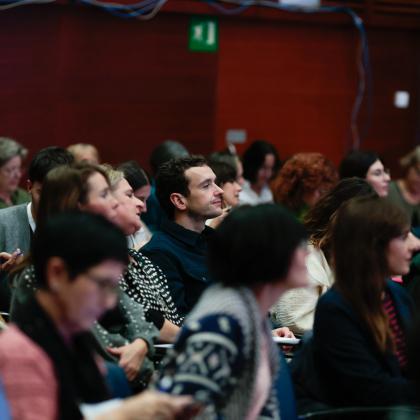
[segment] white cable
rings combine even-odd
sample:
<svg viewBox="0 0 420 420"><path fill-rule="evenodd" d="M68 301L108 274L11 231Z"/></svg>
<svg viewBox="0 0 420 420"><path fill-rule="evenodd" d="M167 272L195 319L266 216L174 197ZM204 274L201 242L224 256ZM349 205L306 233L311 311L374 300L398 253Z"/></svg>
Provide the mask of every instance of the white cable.
<svg viewBox="0 0 420 420"><path fill-rule="evenodd" d="M168 0L160 0L156 5L154 9L149 13L144 15L140 15L136 17L136 19L146 21L144 20L149 20L155 17L156 15L160 10L163 6Z"/></svg>

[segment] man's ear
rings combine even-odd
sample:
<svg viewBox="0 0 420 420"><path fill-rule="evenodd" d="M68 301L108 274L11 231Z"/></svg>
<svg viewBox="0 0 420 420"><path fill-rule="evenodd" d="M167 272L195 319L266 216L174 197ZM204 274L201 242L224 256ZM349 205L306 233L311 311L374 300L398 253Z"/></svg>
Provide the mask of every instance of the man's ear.
<svg viewBox="0 0 420 420"><path fill-rule="evenodd" d="M65 262L59 257L51 257L47 262L45 271L46 275L46 282L49 289L56 292L61 288L64 281L68 279L68 274Z"/></svg>
<svg viewBox="0 0 420 420"><path fill-rule="evenodd" d="M178 193L172 193L170 196L170 200L177 210L184 211L187 209L186 199L182 194Z"/></svg>
<svg viewBox="0 0 420 420"><path fill-rule="evenodd" d="M26 181L26 188L28 193L30 194L31 190L33 186L33 184L28 178Z"/></svg>

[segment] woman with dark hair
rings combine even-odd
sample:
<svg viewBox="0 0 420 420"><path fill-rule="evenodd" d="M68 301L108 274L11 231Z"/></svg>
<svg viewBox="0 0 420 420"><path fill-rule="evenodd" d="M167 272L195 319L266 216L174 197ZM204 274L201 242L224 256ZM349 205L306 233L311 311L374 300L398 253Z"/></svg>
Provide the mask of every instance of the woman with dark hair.
<svg viewBox="0 0 420 420"><path fill-rule="evenodd" d="M226 216L231 209L238 206L240 193L242 189L241 185L237 182L237 171L234 167L224 162L209 162L210 167L216 175L215 183L223 190L222 206L223 214L213 219L209 219L206 224L214 228L216 228Z"/></svg>
<svg viewBox="0 0 420 420"><path fill-rule="evenodd" d="M132 189L133 191L133 196L140 200L142 204L140 207L140 215L147 213L147 201L151 193L151 187L150 180L148 176L138 163L132 160L133 161L128 161L118 166L117 170L122 172L126 180ZM133 241L130 247L138 250L148 242L150 241L152 234L145 224L142 219L140 229L131 236Z"/></svg>
<svg viewBox="0 0 420 420"><path fill-rule="evenodd" d="M254 205L273 201L273 197L269 185L269 183L277 171L280 165L279 157L276 148L271 144L263 140L255 140L244 153L242 161L243 165L243 175L245 179L240 196L240 204L249 204Z"/></svg>
<svg viewBox="0 0 420 420"><path fill-rule="evenodd" d="M274 201L284 206L294 213L299 220L303 220L306 213L309 209L315 205L320 198L333 188L338 180L337 172L333 164L325 156L320 153L300 153L293 156L286 161L271 185L274 197Z"/></svg>
<svg viewBox="0 0 420 420"><path fill-rule="evenodd" d="M216 176L216 183L219 187L223 189L223 199L222 208L229 208L236 207L239 203L239 199L240 193L242 189L240 185L237 180L237 173L234 167L226 163L222 162L210 162L209 165L211 169L212 169Z"/></svg>
<svg viewBox="0 0 420 420"><path fill-rule="evenodd" d="M36 292L17 309L14 318L15 324L0 334L0 369L11 406L13 418L21 420L38 419L46 420L113 419L126 419L139 418L151 420L158 418L174 419L190 401L170 400L163 395L146 393L124 404L116 400L96 411L95 415L89 414L110 397L103 375L102 365L97 356L92 335L89 330L101 315L116 305L118 298L118 282L128 262L126 240L123 233L116 226L100 216L86 213L61 213L49 219L36 229L31 249L36 277Z"/></svg>
<svg viewBox="0 0 420 420"><path fill-rule="evenodd" d="M125 178L132 188L134 196L136 197L144 203L144 208L143 212L146 213L147 211L147 207L146 202L150 195L151 187L150 182L150 178L141 166L135 161L131 160L123 163L118 166L116 169L124 173Z"/></svg>
<svg viewBox="0 0 420 420"><path fill-rule="evenodd" d="M64 211L79 211L100 214L122 229L126 228L126 222L122 221L117 210L120 205L112 194L107 174L102 167L87 163L79 163L66 167L58 167L49 172L43 184L37 219L37 229L42 227L51 217ZM153 370L152 362L146 357L153 354L153 341L158 332L151 322L146 321L143 308L132 300L125 294L121 292L117 308L110 314L99 322L94 324L93 331L100 345L98 349L107 360L119 362L130 381L136 379L135 386L144 386ZM14 282L16 289L13 294L12 307L12 320L16 310L32 295L38 281L31 264L16 275ZM107 348L112 348L113 357Z"/></svg>
<svg viewBox="0 0 420 420"><path fill-rule="evenodd" d="M235 169L236 173L236 181L242 188L243 182L244 184L243 167L242 162L239 156L233 151L232 152L229 148L224 150L211 153L207 158L210 165L214 163L214 164L223 163L227 164Z"/></svg>
<svg viewBox="0 0 420 420"><path fill-rule="evenodd" d="M62 166L56 168L47 175L40 198L37 221L37 227L43 224L52 215L65 211L88 211L93 213L100 214L114 223L117 215L116 210L118 204L111 192L107 175L103 168L97 165L86 163L77 163L70 166Z"/></svg>
<svg viewBox="0 0 420 420"><path fill-rule="evenodd" d="M315 364L327 403L337 406L376 406L414 403L414 386L407 378L407 359L406 336L412 315L412 302L401 286L390 280L390 276L405 274L409 271L412 247L409 235L409 220L401 209L386 200L366 197L348 201L338 212L332 238L332 256L334 263L335 285L320 298L316 311L313 333L313 352Z"/></svg>
<svg viewBox="0 0 420 420"><path fill-rule="evenodd" d="M370 151L364 151L356 150L348 153L340 163L339 170L340 179L352 177L358 177L364 179L370 183L380 197L386 197L388 194L390 179L390 175L389 170L385 168L383 163L379 156L375 153Z"/></svg>
<svg viewBox="0 0 420 420"><path fill-rule="evenodd" d="M273 419L278 418L278 408L272 382L277 369L277 349L272 345L271 326L267 321L268 310L281 294L290 288L304 286L307 281L305 261L307 252L304 245L305 235L304 229L287 211L273 204L256 206L244 206L232 211L216 230L209 245L209 269L216 283L205 291L200 300L188 317L178 339L163 368L158 386L161 391L183 395L190 395L204 406L204 413L208 418L253 419L261 417Z"/></svg>
<svg viewBox="0 0 420 420"><path fill-rule="evenodd" d="M375 196L376 194L372 187L365 181L359 178L348 178L342 180L328 193L311 208L305 217L304 224L309 236L308 247L309 254L306 263L308 271L309 283L307 287L296 289L286 292L270 310L272 321L277 325L287 326L296 334L301 334L312 329L315 310L319 297L327 291L334 283L334 276L332 270L331 239L333 227L338 210L343 204L354 197Z"/></svg>

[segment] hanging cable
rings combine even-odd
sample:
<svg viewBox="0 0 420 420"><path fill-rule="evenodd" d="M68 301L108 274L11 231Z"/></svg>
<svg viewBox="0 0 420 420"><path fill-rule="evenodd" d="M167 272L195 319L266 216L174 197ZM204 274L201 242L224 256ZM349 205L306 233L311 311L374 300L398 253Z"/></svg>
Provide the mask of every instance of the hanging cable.
<svg viewBox="0 0 420 420"><path fill-rule="evenodd" d="M352 109L350 123L350 129L352 142L351 149L359 149L363 141L358 127L358 118L365 94L367 89L368 111L367 123L363 134L363 138L367 133L370 124L372 108L371 75L368 45L366 33L362 20L352 9L340 6L314 7L282 4L273 0L200 0L222 13L228 15L238 15L253 6L266 7L296 13L341 13L349 15L359 33L360 38L357 65L359 78L356 96ZM83 4L98 7L115 16L126 19L151 20L169 0L143 0L139 2L130 4L123 4L98 0L77 0ZM51 3L57 0L30 0L4 1L0 0L0 11L31 4L42 4Z"/></svg>
<svg viewBox="0 0 420 420"><path fill-rule="evenodd" d="M358 31L360 40L359 45L360 45L357 59L358 81L358 86L352 109L350 120L351 149L359 149L362 143L362 138L359 131L358 124L358 118L367 87L368 103L368 113L367 124L363 133L365 136L369 127L371 116L371 78L369 54L367 36L362 19L350 8L338 6L318 7L303 6L294 5L294 6L282 4L276 1L264 0L219 0L219 3L224 3L237 6L237 9L231 9L216 3L214 0L201 0L224 14L232 14L232 10L237 11L239 7L246 9L252 6L261 6L294 13L305 13L309 14L320 13L339 13L348 15L352 20L354 25Z"/></svg>

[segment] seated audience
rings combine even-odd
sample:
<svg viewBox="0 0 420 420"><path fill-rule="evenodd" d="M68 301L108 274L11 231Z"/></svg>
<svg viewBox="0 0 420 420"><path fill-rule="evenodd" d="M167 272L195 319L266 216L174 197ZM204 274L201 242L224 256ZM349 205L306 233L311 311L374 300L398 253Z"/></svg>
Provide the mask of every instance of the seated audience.
<svg viewBox="0 0 420 420"><path fill-rule="evenodd" d="M237 180L237 171L234 167L224 162L210 162L209 165L216 175L216 183L223 191L223 195L222 206L223 214L216 218L208 220L206 224L214 228L216 228L232 208L238 206L239 202L239 196L242 189Z"/></svg>
<svg viewBox="0 0 420 420"><path fill-rule="evenodd" d="M268 310L281 294L290 288L304 286L307 281L305 261L307 253L304 243L305 237L304 228L286 211L273 203L251 207L246 206L233 210L220 225L209 242L209 269L216 283L205 291L198 303L189 315L174 347L164 365L158 384L158 389L173 394L190 395L203 405L205 418L250 419L264 418L277 420L279 416L274 380L278 366L278 352L271 338L271 326L267 319ZM254 258L258 254L258 263Z"/></svg>
<svg viewBox="0 0 420 420"><path fill-rule="evenodd" d="M40 150L33 158L29 165L27 187L31 198L30 202L8 208L0 211L0 251L11 253L18 248L24 254L28 253L30 246L30 239L35 230L38 206L43 182L49 171L58 166L63 165L70 165L73 161L73 157L68 151L60 147L51 146Z"/></svg>
<svg viewBox="0 0 420 420"><path fill-rule="evenodd" d="M97 149L94 145L85 143L79 143L68 146L67 149L74 157L75 162L86 162L94 164L99 164L100 162L99 154Z"/></svg>
<svg viewBox="0 0 420 420"><path fill-rule="evenodd" d="M98 350L106 360L118 362L135 388L141 388L146 385L153 370L153 365L149 359L153 354L154 339L158 332L152 323L146 321L143 309L140 305L133 301L124 293L120 293L117 307L94 325L94 333L98 343ZM117 211L119 204L110 191L109 181L107 175L102 168L91 164L83 163L68 167L58 167L49 172L44 182L38 211L37 228L43 225L51 217L64 211L81 211L99 214L105 217L122 228L126 228L127 222L121 215L122 211ZM12 320L20 306L33 295L37 280L33 268L29 265L16 274L12 280L16 290L14 291L11 310ZM135 219L139 221L138 217L135 213L128 221Z"/></svg>
<svg viewBox="0 0 420 420"><path fill-rule="evenodd" d="M342 204L355 197L376 195L372 187L364 180L357 178L347 178L342 180L310 209L304 220L304 225L309 235L308 246L309 254L306 261L308 271L309 285L305 287L291 290L283 294L279 300L270 310L272 321L277 325L287 326L296 334L300 335L313 328L314 314L319 297L323 294L333 285L334 277L332 268L331 239L333 227L337 212Z"/></svg>
<svg viewBox="0 0 420 420"><path fill-rule="evenodd" d="M39 200L44 179L49 171L58 166L65 164L70 164L73 160L72 155L66 150L60 147L48 147L41 150L35 155L30 164L28 174L27 187L31 198L30 202L10 207L0 210L0 252L0 256L4 262L0 266L1 275L0 288L0 308L2 311L9 312L11 293L6 273L16 265L20 258L28 253L30 246L30 241L36 227L36 222Z"/></svg>
<svg viewBox="0 0 420 420"><path fill-rule="evenodd" d="M150 195L147 201L148 212L143 215L143 220L152 232L159 230L162 220L166 219L166 214L161 207L156 195L155 184L155 178L159 170L160 166L172 159L175 159L189 156L189 152L180 142L172 140L167 140L155 147L150 156L150 165L153 177L151 185L152 186Z"/></svg>
<svg viewBox="0 0 420 420"><path fill-rule="evenodd" d="M171 294L179 313L183 317L191 310L198 300L201 294L211 282L208 274L207 263L207 242L214 229L205 225L206 220L222 215L222 196L223 192L215 183L216 176L203 157L193 156L172 160L162 165L156 177L156 193L162 208L166 213L168 219L162 221L160 232L155 233L150 242L143 247L142 251L154 264L158 265L167 278Z"/></svg>
<svg viewBox="0 0 420 420"><path fill-rule="evenodd" d="M386 197L388 194L390 179L390 174L388 169L384 167L383 163L379 156L375 153L370 151L364 151L356 150L348 153L341 162L339 168L339 172L340 178L358 177L364 179L370 183L380 197Z"/></svg>
<svg viewBox="0 0 420 420"><path fill-rule="evenodd" d="M333 164L323 155L319 153L300 153L293 156L286 161L271 185L275 202L284 206L294 213L298 219L302 221L308 210L316 204L320 198L333 188L338 180L337 172Z"/></svg>
<svg viewBox="0 0 420 420"><path fill-rule="evenodd" d="M92 411L93 406L110 398L103 376L103 366L99 363L92 345L93 339L89 331L95 321L106 311L112 308L118 301L118 283L127 263L127 252L126 239L119 229L100 216L83 213L65 214L50 218L38 227L33 241L31 254L33 258L37 284L37 292L20 307L15 317L16 324L0 334L0 371L11 407L13 418L21 420L32 419L52 420L57 418L73 420L82 419L85 413ZM97 420L142 418L151 420L157 418L174 419L190 401L182 400L169 400L156 394L146 393L124 404L115 400L110 408L102 407L103 414L88 416Z"/></svg>
<svg viewBox="0 0 420 420"><path fill-rule="evenodd" d="M159 268L154 265L150 260L139 251L129 248L129 264L120 284L125 293L142 306L147 320L155 325L160 331L159 339L169 342L173 342L183 319L179 315L170 294L166 278ZM112 192L118 202L116 222L128 236L137 230L140 223L139 213L143 207L143 202L135 197L132 188L124 177L122 172L114 170L110 167L106 167L106 171L109 178Z"/></svg>
<svg viewBox="0 0 420 420"><path fill-rule="evenodd" d="M14 140L6 137L0 137L0 209L28 202L29 198L28 194L22 189L18 187L22 176L22 162L27 154L27 150L21 145Z"/></svg>
<svg viewBox="0 0 420 420"><path fill-rule="evenodd" d="M401 286L388 279L391 275L408 273L412 250L409 232L409 220L401 209L384 199L363 197L348 201L338 212L332 238L332 256L334 263L335 285L320 298L316 309L313 333L313 355L316 371L327 403L334 406L384 406L415 403L414 385L407 377L407 352L406 335L412 319L412 302ZM309 383L310 379L306 373L302 383Z"/></svg>
<svg viewBox="0 0 420 420"><path fill-rule="evenodd" d="M391 181L389 188L389 199L393 202L401 207L407 214L413 227L416 228L420 227L420 147L418 146L412 151L400 160L400 164L404 171L404 176L396 181Z"/></svg>
<svg viewBox="0 0 420 420"><path fill-rule="evenodd" d="M240 204L248 204L253 205L270 202L273 202L273 196L270 188L269 183L275 175L280 165L279 157L276 148L271 144L263 140L256 140L247 148L243 155L243 175L245 179L240 196Z"/></svg>
<svg viewBox="0 0 420 420"><path fill-rule="evenodd" d="M147 212L147 201L150 195L151 191L150 179L144 170L134 161L129 161L119 165L118 170L123 172L125 178L133 190L133 195L143 203L140 209L142 215ZM143 221L142 221L140 229L132 236L133 242L130 247L137 250L146 244L151 238L152 234Z"/></svg>

